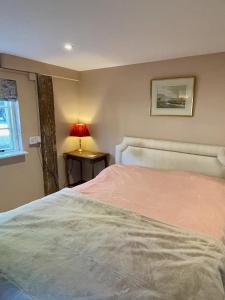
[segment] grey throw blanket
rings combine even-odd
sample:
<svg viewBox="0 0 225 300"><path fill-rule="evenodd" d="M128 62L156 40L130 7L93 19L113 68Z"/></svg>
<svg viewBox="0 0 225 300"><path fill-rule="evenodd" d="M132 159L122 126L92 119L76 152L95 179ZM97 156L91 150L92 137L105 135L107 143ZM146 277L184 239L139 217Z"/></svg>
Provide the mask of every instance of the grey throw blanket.
<svg viewBox="0 0 225 300"><path fill-rule="evenodd" d="M8 213L3 213L0 217L0 272L2 276L34 299L43 300L70 300L74 299L91 300L159 300L181 300L186 299L195 300L218 300L225 299L224 286L225 256L225 249L223 244L203 235L191 232L150 219L131 212L102 203L65 188L57 193L31 203Z"/></svg>

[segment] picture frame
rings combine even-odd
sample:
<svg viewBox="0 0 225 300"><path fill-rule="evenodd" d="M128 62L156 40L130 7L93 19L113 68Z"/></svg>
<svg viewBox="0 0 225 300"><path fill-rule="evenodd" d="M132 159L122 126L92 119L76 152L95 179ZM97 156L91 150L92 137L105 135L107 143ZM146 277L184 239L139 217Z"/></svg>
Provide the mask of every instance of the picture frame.
<svg viewBox="0 0 225 300"><path fill-rule="evenodd" d="M195 77L194 76L190 77L167 78L163 79L155 79L151 80L151 103L150 116L193 116L194 93L195 83Z"/></svg>

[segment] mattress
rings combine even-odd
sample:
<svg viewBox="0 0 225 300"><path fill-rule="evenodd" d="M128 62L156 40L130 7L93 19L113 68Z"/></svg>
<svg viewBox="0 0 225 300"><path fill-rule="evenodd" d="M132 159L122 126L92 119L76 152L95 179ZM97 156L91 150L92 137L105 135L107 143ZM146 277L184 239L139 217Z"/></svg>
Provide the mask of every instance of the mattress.
<svg viewBox="0 0 225 300"><path fill-rule="evenodd" d="M214 299L224 300L225 256L225 247L221 242L197 233L192 232L145 217L139 214L104 203L69 189L65 189L57 193L24 206L0 217L0 266L1 274L31 298L38 300L110 300L114 299L125 300L133 299L138 300L172 300L176 299L183 300L189 299L208 300Z"/></svg>
<svg viewBox="0 0 225 300"><path fill-rule="evenodd" d="M115 164L105 169L94 179L76 187L73 190L118 207L127 209L140 214L160 221L169 224L192 230L206 234L216 239L223 240L225 232L225 180L219 178L207 176L191 172L172 171L152 169L144 167L130 166Z"/></svg>
<svg viewBox="0 0 225 300"><path fill-rule="evenodd" d="M144 168L115 165L106 169L93 180L73 189L68 189L36 201L0 216L0 247L0 270L5 271L0 274L0 300L57 299L102 299L164 299L168 289L167 299L187 299L188 295L196 299L224 299L225 248L221 242L223 238L224 203L225 197L224 180L194 174L186 172L160 171ZM96 279L101 288L104 281L104 289L108 294L102 298L103 290L95 295L91 286L96 286ZM64 261L65 253L70 253L66 256L75 259L58 266L58 262ZM82 288L75 291L76 296L71 292L74 285ZM151 281L150 286L146 286L146 277L141 274L148 274L147 280ZM88 238L77 253L77 245L81 245L88 235ZM67 244L71 245L62 251L58 247ZM62 285L64 289L61 295L57 288ZM90 221L79 227L85 218ZM83 232L80 239L73 242ZM51 263L53 252L55 259ZM74 272L73 265L79 271ZM49 293L45 298L45 290ZM118 282L123 286L117 287ZM103 253L103 248L108 251ZM158 264L161 259L163 263Z"/></svg>

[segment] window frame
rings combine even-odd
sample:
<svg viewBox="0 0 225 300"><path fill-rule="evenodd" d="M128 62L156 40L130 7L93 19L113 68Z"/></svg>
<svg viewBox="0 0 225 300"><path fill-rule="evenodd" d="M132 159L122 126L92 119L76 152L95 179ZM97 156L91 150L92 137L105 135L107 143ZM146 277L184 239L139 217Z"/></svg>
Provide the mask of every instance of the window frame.
<svg viewBox="0 0 225 300"><path fill-rule="evenodd" d="M10 121L7 128L1 129L0 130L8 129L10 132L12 140L12 147L10 148L0 148L0 157L10 156L10 155L14 156L18 153L19 154L24 152L23 147L22 139L22 135L20 119L19 106L18 99L8 100L9 99L0 98L0 101L2 101L6 102L7 106L3 106L8 110L8 116Z"/></svg>

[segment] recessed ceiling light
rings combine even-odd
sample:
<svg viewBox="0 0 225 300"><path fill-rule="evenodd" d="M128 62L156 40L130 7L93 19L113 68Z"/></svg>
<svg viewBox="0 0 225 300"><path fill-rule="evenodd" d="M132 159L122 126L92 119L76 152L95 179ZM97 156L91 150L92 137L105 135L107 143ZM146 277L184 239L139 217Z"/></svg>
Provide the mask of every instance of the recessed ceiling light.
<svg viewBox="0 0 225 300"><path fill-rule="evenodd" d="M64 45L64 49L65 49L69 51L71 51L73 49L72 44L68 43L65 43Z"/></svg>

